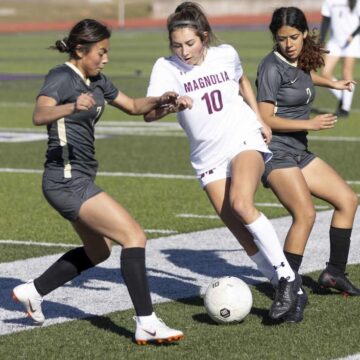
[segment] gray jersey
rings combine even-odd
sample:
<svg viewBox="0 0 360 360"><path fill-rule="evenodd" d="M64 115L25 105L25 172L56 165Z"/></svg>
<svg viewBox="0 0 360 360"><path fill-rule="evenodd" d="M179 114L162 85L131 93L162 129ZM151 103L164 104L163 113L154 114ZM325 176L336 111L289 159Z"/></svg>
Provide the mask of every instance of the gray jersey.
<svg viewBox="0 0 360 360"><path fill-rule="evenodd" d="M95 106L87 111L82 111L68 116L52 123L47 126L48 134L48 147L46 156L45 169L55 177L66 178L71 178L75 171L91 176L95 176L97 169L97 162L95 158L94 139L94 128L104 109L105 101L110 102L116 98L118 91L116 87L102 74L89 79L88 85L68 64L63 64L52 69L48 74L38 96L46 96L55 99L58 105L69 103L74 103L80 94L90 92L93 96L96 102Z"/></svg>
<svg viewBox="0 0 360 360"><path fill-rule="evenodd" d="M310 74L290 64L278 53L272 52L263 59L258 67L256 84L257 88L257 102L272 102L275 106L275 114L280 117L290 119L309 119L310 113L310 106L315 96L315 89ZM307 148L307 131L295 132L289 132L287 133L274 131L272 140L269 146L270 150L283 149L285 145L289 150L303 150Z"/></svg>

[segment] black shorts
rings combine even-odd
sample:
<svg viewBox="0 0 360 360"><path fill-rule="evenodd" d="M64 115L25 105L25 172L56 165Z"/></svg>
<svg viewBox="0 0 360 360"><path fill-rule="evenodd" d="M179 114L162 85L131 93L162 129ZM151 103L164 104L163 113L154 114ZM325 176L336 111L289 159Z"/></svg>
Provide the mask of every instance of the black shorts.
<svg viewBox="0 0 360 360"><path fill-rule="evenodd" d="M63 178L60 179L52 176L45 171L43 177L42 187L44 196L52 207L60 213L65 218L70 221L76 221L78 218L80 208L83 203L87 200L103 191L103 190L96 185L93 178L83 175L79 175L69 179Z"/></svg>
<svg viewBox="0 0 360 360"><path fill-rule="evenodd" d="M262 177L262 182L265 187L269 187L267 180L268 177L271 172L276 169L281 169L286 168L297 167L301 169L303 168L316 158L316 155L307 150L300 150L296 152L291 152L284 150L272 150L273 156L270 161L265 164L265 170Z"/></svg>

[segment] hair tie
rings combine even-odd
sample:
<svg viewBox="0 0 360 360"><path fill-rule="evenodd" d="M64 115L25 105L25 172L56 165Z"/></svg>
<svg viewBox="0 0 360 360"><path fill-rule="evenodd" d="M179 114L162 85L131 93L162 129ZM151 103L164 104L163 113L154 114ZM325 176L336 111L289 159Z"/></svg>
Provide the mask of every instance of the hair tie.
<svg viewBox="0 0 360 360"><path fill-rule="evenodd" d="M60 40L61 44L63 45L65 49L68 49L68 45L66 44L64 40Z"/></svg>

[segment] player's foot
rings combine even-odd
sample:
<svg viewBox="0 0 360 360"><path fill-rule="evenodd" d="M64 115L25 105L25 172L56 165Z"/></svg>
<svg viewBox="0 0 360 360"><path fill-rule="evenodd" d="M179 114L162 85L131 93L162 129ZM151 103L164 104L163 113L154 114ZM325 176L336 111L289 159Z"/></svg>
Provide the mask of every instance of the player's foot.
<svg viewBox="0 0 360 360"><path fill-rule="evenodd" d="M302 321L303 320L303 316L304 310L308 303L308 297L304 289L302 287L302 293L298 295L297 300L295 305L284 317L284 321L290 323L298 323Z"/></svg>
<svg viewBox="0 0 360 360"><path fill-rule="evenodd" d="M13 290L12 296L14 300L20 302L24 307L28 316L32 318L36 325L41 325L45 322L45 318L42 312L41 305L43 299L37 291L32 280L31 280L26 283L16 286Z"/></svg>
<svg viewBox="0 0 360 360"><path fill-rule="evenodd" d="M328 265L326 269L323 270L319 277L318 282L321 288L330 288L338 290L344 294L345 296L349 295L356 296L360 296L360 289L354 286L348 278L346 273L343 273L335 268Z"/></svg>
<svg viewBox="0 0 360 360"><path fill-rule="evenodd" d="M145 345L149 343L155 343L159 344L164 343L168 343L181 340L184 336L183 332L179 330L169 328L163 321L155 316L155 319L151 323L143 324L138 317L135 316L134 319L136 323L135 342L139 345Z"/></svg>
<svg viewBox="0 0 360 360"><path fill-rule="evenodd" d="M343 109L339 108L338 110L337 108L335 115L339 118L345 118L349 117L349 111L347 111Z"/></svg>
<svg viewBox="0 0 360 360"><path fill-rule="evenodd" d="M277 288L275 290L275 296L274 300L270 309L269 316L273 319L277 319L281 318L288 312L289 312L292 307L294 307L298 297L297 293L302 284L300 275L295 272L295 279L290 282L285 277L280 278Z"/></svg>

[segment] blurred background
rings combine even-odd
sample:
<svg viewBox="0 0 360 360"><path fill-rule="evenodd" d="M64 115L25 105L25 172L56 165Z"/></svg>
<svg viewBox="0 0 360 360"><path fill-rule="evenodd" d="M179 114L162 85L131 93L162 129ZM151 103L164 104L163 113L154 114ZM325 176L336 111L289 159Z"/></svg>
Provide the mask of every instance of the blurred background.
<svg viewBox="0 0 360 360"><path fill-rule="evenodd" d="M0 32L28 30L42 30L67 28L70 22L89 17L103 20L115 27L139 27L160 26L164 24L164 20L175 8L182 1L168 0L47 0L0 0ZM209 17L222 18L222 23L233 26L242 25L255 25L264 23L263 16L272 12L277 6L299 6L308 14L309 21L319 21L319 13L322 0L207 0L205 1L196 1L205 8Z"/></svg>

